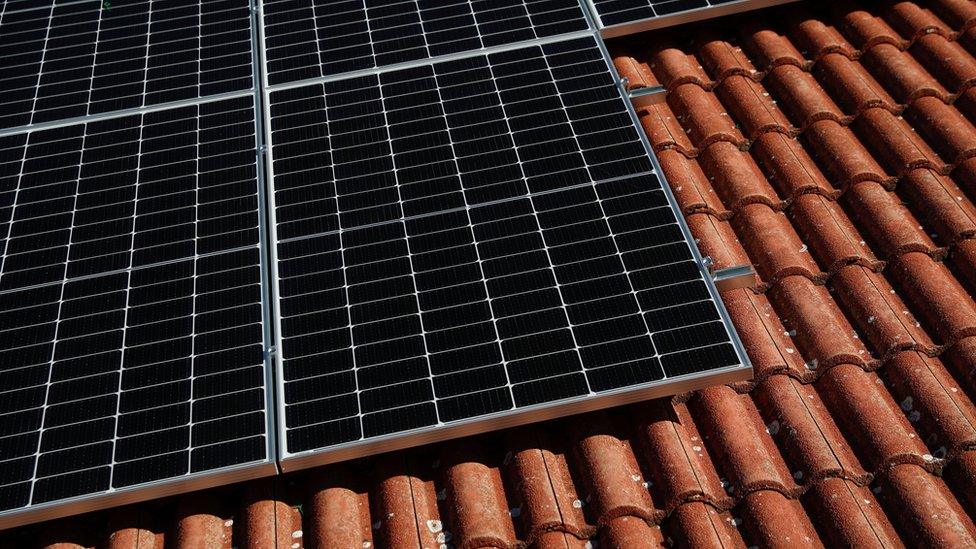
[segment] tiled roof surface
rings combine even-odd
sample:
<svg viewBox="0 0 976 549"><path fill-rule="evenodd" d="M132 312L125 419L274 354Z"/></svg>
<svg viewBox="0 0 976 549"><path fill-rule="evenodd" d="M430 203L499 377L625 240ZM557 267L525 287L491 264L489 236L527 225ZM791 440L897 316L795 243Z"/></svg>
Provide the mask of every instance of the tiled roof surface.
<svg viewBox="0 0 976 549"><path fill-rule="evenodd" d="M57 547L274 547L518 547L651 547L666 544L735 547L877 546L976 547L976 206L976 4L966 0L934 0L853 6L849 1L800 4L669 32L637 36L615 44L616 65L633 87L659 83L667 88L667 102L641 112L644 125L703 253L722 266L755 263L758 275L755 286L722 294L756 368L756 381L682 396L320 469L288 477L205 492L15 531L8 541L15 546L58 542Z"/></svg>

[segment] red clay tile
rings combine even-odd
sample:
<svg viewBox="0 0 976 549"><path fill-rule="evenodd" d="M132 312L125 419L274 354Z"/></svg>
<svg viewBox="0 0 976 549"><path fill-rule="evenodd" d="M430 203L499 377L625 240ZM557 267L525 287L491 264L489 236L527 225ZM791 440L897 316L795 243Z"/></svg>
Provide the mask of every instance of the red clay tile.
<svg viewBox="0 0 976 549"><path fill-rule="evenodd" d="M773 376L758 385L753 396L765 423L765 429L787 459L791 475L796 482L805 486L812 486L827 478L841 477L865 484L871 480L871 475L861 465L813 387L784 376Z"/></svg>
<svg viewBox="0 0 976 549"><path fill-rule="evenodd" d="M862 548L903 547L904 543L900 538L870 489L845 479L835 478L828 478L811 486L810 490L801 498L826 546L848 546Z"/></svg>
<svg viewBox="0 0 976 549"><path fill-rule="evenodd" d="M801 276L792 276L784 279L770 290L769 297L784 324L809 364L810 369L826 369L838 364L855 364L868 369L873 359L855 331L833 301L826 289Z"/></svg>
<svg viewBox="0 0 976 549"><path fill-rule="evenodd" d="M925 474L914 465L904 464L893 467L881 480L879 493L897 519L893 523L899 528L903 539L912 545L930 547L976 547L976 527L951 494L941 479Z"/></svg>
<svg viewBox="0 0 976 549"><path fill-rule="evenodd" d="M724 294L723 299L753 364L755 381L760 382L777 373L785 373L797 379L809 381L816 377L816 371L807 364L796 350L795 345L765 295L757 295L747 289Z"/></svg>
<svg viewBox="0 0 976 549"><path fill-rule="evenodd" d="M127 507L113 513L107 524L109 534L105 542L106 549L128 549L132 548L163 549L165 540L163 533L153 532L150 528L150 519L145 510L134 507Z"/></svg>
<svg viewBox="0 0 976 549"><path fill-rule="evenodd" d="M306 531L305 537L311 547L318 549L338 549L344 547L366 547L373 542L370 521L369 507L366 496L356 485L356 481L349 469L342 467L330 467L314 476L308 486L306 503L304 508Z"/></svg>
<svg viewBox="0 0 976 549"><path fill-rule="evenodd" d="M607 547L615 549L631 549L656 548L664 546L664 539L660 527L648 524L642 518L631 516L622 516L613 519L601 530L600 547Z"/></svg>
<svg viewBox="0 0 976 549"><path fill-rule="evenodd" d="M921 38L935 34L945 37L953 35L953 31L941 21L929 10L909 1L904 1L891 4L891 9L885 10L883 16L901 35L910 39Z"/></svg>
<svg viewBox="0 0 976 549"><path fill-rule="evenodd" d="M945 481L950 487L960 503L972 516L976 510L976 490L971 489L976 483L976 451L968 450L957 457L948 464L943 474Z"/></svg>
<svg viewBox="0 0 976 549"><path fill-rule="evenodd" d="M847 315L866 338L875 356L885 360L902 350L916 349L933 355L938 349L884 277L877 273L858 266L853 266L839 271L832 282L838 301L844 304Z"/></svg>
<svg viewBox="0 0 976 549"><path fill-rule="evenodd" d="M747 395L740 395L727 387L714 387L699 392L698 397L689 401L689 407L702 431L704 442L729 483L729 491L735 498L756 490L775 490L792 496L798 493L795 480L776 448L755 405ZM699 454L703 451L702 446L696 446L691 449Z"/></svg>
<svg viewBox="0 0 976 549"><path fill-rule="evenodd" d="M764 204L774 209L782 209L785 205L763 176L759 168L747 153L739 151L735 145L725 142L719 142L704 150L700 155L698 161L708 178L708 184L718 191L719 196L728 209L737 211L749 204Z"/></svg>
<svg viewBox="0 0 976 549"><path fill-rule="evenodd" d="M517 497L513 515L522 526L523 534L521 538L529 541L540 540L549 532L566 532L577 539L586 539L593 535L593 530L587 523L582 509L580 496L577 492L565 457L546 447L547 436L540 429L530 428L513 432L506 440L511 449L506 458L508 464L505 469L511 486Z"/></svg>
<svg viewBox="0 0 976 549"><path fill-rule="evenodd" d="M692 83L704 89L710 88L710 80L708 76L694 58L677 48L664 46L655 48L657 53L648 64L657 79L670 93L674 93L679 86Z"/></svg>
<svg viewBox="0 0 976 549"><path fill-rule="evenodd" d="M949 373L936 358L925 357L915 352L902 352L892 359L882 373L895 400L922 437L932 456L939 459L952 459L968 449L976 447L976 408ZM971 487L976 491L976 484Z"/></svg>
<svg viewBox="0 0 976 549"><path fill-rule="evenodd" d="M244 496L242 514L238 528L243 529L243 535L247 547L290 547L295 543L301 545L303 534L300 516L295 521L292 507L283 501L280 484L275 478L252 482Z"/></svg>
<svg viewBox="0 0 976 549"><path fill-rule="evenodd" d="M647 488L657 501L660 508L669 513L691 501L705 501L714 506L726 508L733 504L733 500L727 493L713 463L702 450L703 441L685 405L673 405L662 398L636 407L636 416L639 426L635 435L638 449L638 459L645 472Z"/></svg>
<svg viewBox="0 0 976 549"><path fill-rule="evenodd" d="M760 276L767 285L772 285L784 277L799 275L821 284L826 278L808 252L808 247L797 236L784 213L774 211L762 204L750 204L741 209L730 224L745 238L743 243L753 262L757 265Z"/></svg>
<svg viewBox="0 0 976 549"><path fill-rule="evenodd" d="M932 11L952 28L960 32L968 28L976 26L976 5L968 0L932 0L929 4Z"/></svg>
<svg viewBox="0 0 976 549"><path fill-rule="evenodd" d="M491 465L480 445L468 443L464 446L453 444L447 445L447 462L440 464L445 485L444 505L447 510L447 517L454 530L449 532L453 544L459 548L495 547L502 548L515 546L516 538L509 505L499 470ZM445 524L429 519L423 526L430 532L446 539L448 532L443 531Z"/></svg>
<svg viewBox="0 0 976 549"><path fill-rule="evenodd" d="M976 304L961 285L954 279L944 265L936 262L928 255L917 253L910 253L899 257L890 264L888 270L909 302L917 306L917 312L931 331L940 339L940 343L950 344L965 337L976 335Z"/></svg>
<svg viewBox="0 0 976 549"><path fill-rule="evenodd" d="M966 284L970 293L976 295L976 239L968 239L958 243L952 250L948 259L949 263L954 269L954 274Z"/></svg>
<svg viewBox="0 0 976 549"><path fill-rule="evenodd" d="M771 548L794 549L798 547L817 547L823 545L803 507L798 500L785 498L780 492L764 490L750 493L740 505L742 518L742 527L747 533L747 537L758 546Z"/></svg>
<svg viewBox="0 0 976 549"><path fill-rule="evenodd" d="M663 525L668 542L677 547L712 548L738 548L745 549L746 545L736 526L733 525L733 518L730 512L720 512L714 507L705 503L695 502L690 502L679 506Z"/></svg>
<svg viewBox="0 0 976 549"><path fill-rule="evenodd" d="M721 219L727 219L733 214L726 206L708 183L700 165L677 150L662 150L659 154L659 159L668 177L674 176L676 182L672 188L683 213L687 215L700 212L704 212Z"/></svg>
<svg viewBox="0 0 976 549"><path fill-rule="evenodd" d="M859 265L879 271L882 265L841 207L837 202L814 194L806 194L798 197L789 210L788 216L799 235L809 246L811 253L817 260L825 272L833 274L848 265Z"/></svg>
<svg viewBox="0 0 976 549"><path fill-rule="evenodd" d="M686 113L675 118L684 125L689 138L698 152L715 143L724 142L730 143L736 147L743 148L747 145L746 140L714 95L706 91L700 86L696 84L683 84L674 89L668 96L668 102L674 112ZM684 121L683 116L689 117Z"/></svg>
<svg viewBox="0 0 976 549"><path fill-rule="evenodd" d="M224 548L229 549L232 543L229 526L223 518L212 513L211 510L218 508L219 504L210 496L203 494L195 494L182 500L176 515L177 520L172 535L172 545L179 549L190 549L202 547Z"/></svg>
<svg viewBox="0 0 976 549"><path fill-rule="evenodd" d="M817 388L845 435L869 470L879 472L894 463L914 463L924 466L935 466L933 458L892 397L884 388L881 378L873 373L866 372L855 366L844 364L831 369L818 382Z"/></svg>
<svg viewBox="0 0 976 549"><path fill-rule="evenodd" d="M567 422L569 433L574 442L573 449L575 460L584 488L579 494L583 499L573 506L589 505L593 516L601 526L609 523L612 519L626 515L637 517L650 521L660 519L660 513L656 511L648 491L644 484L644 479L628 441L622 440L615 435L608 419L602 412L586 416L586 422Z"/></svg>

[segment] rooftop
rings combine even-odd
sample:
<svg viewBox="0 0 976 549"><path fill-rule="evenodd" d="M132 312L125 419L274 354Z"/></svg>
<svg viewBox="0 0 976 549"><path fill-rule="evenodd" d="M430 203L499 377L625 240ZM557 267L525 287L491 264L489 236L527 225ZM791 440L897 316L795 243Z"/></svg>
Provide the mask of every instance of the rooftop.
<svg viewBox="0 0 976 549"><path fill-rule="evenodd" d="M628 37L612 43L616 67L632 86L664 85L668 100L640 112L645 129L703 254L722 268L752 262L759 274L752 288L727 291L722 296L755 367L755 380L631 406L109 511L9 532L0 545L68 547L439 547L648 547L668 544L702 546L879 546L976 547L976 134L976 3L966 0L873 3L864 8L849 2L807 2L692 26Z"/></svg>

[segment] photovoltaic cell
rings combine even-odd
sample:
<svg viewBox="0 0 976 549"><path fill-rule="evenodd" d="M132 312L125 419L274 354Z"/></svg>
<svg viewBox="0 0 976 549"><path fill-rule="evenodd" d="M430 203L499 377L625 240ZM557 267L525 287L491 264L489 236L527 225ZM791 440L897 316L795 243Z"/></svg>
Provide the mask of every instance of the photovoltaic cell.
<svg viewBox="0 0 976 549"><path fill-rule="evenodd" d="M268 81L271 85L336 74L539 38L588 29L588 24L577 0L449 0L445 1L337 0L267 0L264 4L265 39L267 46Z"/></svg>
<svg viewBox="0 0 976 549"><path fill-rule="evenodd" d="M107 1L99 0L62 0L36 3L34 9L22 9L26 2L5 2L0 13L0 83L0 128L8 128L243 90L252 89L251 18L248 0L203 0L195 3L176 0Z"/></svg>
<svg viewBox="0 0 976 549"><path fill-rule="evenodd" d="M600 49L592 37L472 57L270 93L283 399L286 456L364 442L418 428L439 426L639 386L645 383L740 364L735 349Z"/></svg>
<svg viewBox="0 0 976 549"><path fill-rule="evenodd" d="M150 482L179 480L231 466L268 462L268 448L262 300L262 268L259 249L254 106L252 96L4 136L0 150L2 265L0 272L0 511L16 513L78 496L96 496Z"/></svg>

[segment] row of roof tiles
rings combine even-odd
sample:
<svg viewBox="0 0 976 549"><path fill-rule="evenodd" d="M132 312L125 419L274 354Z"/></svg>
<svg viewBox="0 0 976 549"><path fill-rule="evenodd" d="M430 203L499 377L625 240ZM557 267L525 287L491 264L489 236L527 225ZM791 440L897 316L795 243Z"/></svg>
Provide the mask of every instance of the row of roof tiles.
<svg viewBox="0 0 976 549"><path fill-rule="evenodd" d="M649 547L668 543L691 546L883 546L976 547L976 240L976 4L967 0L874 3L867 9L843 1L826 8L805 3L679 30L636 36L615 44L615 65L633 86L664 85L668 101L640 112L642 122L699 246L719 267L754 263L758 274L754 286L722 294L755 367L755 380L657 401L320 469L18 530L7 535L11 546L86 547L487 547Z"/></svg>

